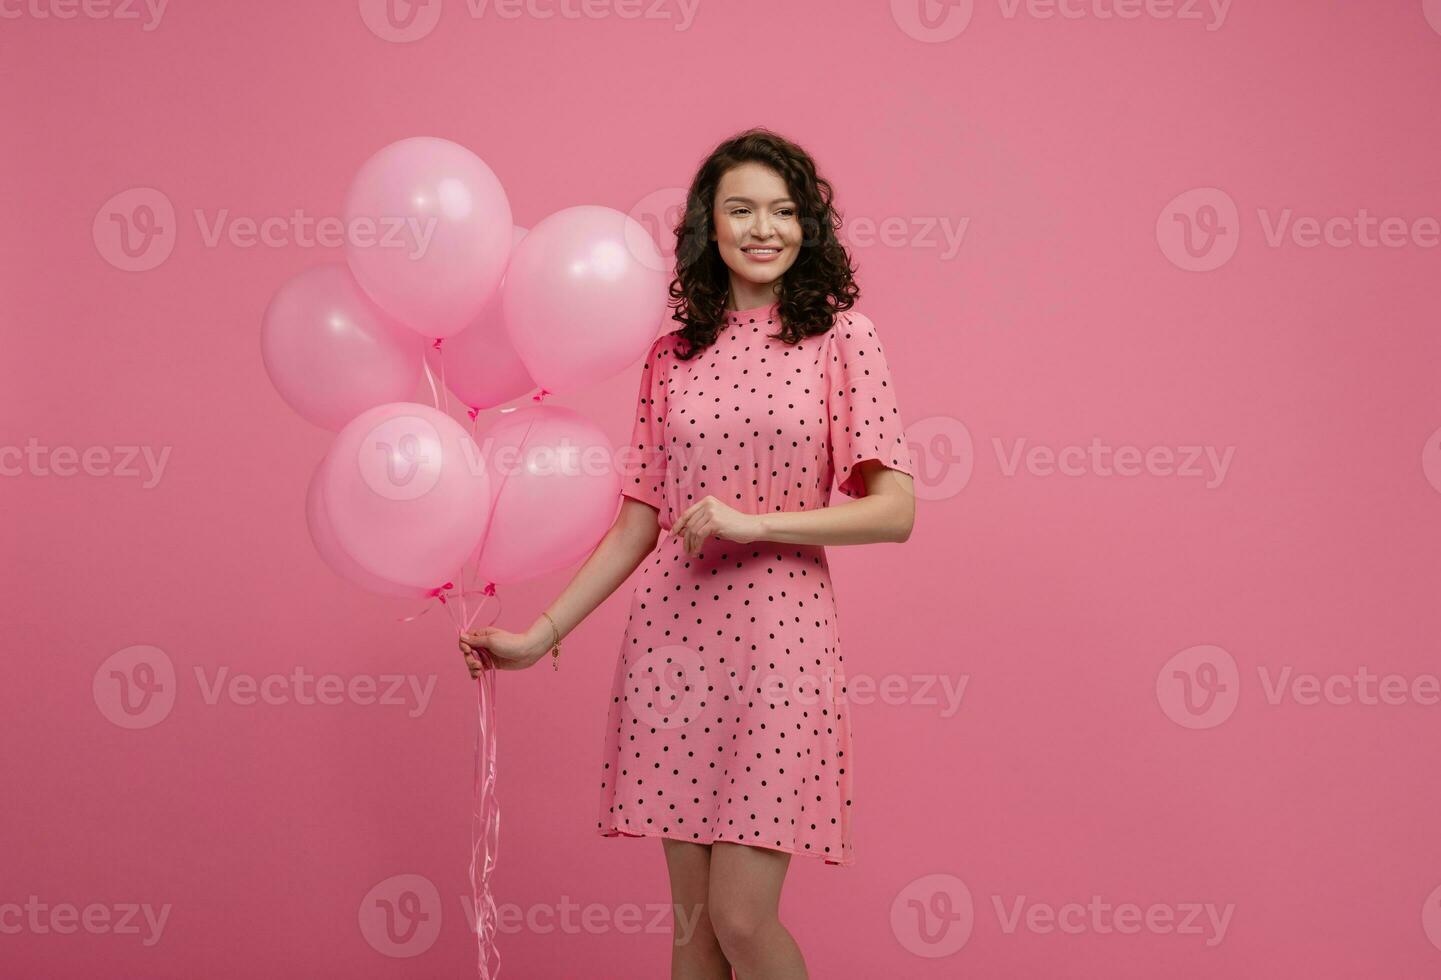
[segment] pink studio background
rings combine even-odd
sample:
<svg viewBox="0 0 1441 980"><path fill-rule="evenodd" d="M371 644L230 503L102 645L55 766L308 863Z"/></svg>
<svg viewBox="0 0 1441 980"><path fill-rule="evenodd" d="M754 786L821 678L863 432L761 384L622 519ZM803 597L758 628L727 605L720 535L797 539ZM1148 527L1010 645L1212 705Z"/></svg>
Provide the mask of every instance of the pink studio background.
<svg viewBox="0 0 1441 980"><path fill-rule="evenodd" d="M471 976L475 949L465 921L475 694L442 614L400 624L417 606L362 594L321 565L303 523L306 480L332 438L283 404L259 359L259 316L281 281L340 250L204 241L216 219L337 215L351 175L381 145L412 135L446 136L475 150L503 180L519 225L582 202L630 210L687 182L706 151L736 130L762 123L806 145L837 189L870 315L883 336L922 473L917 528L908 544L832 549L856 720L857 860L850 870L795 858L781 908L816 977L1423 977L1441 972L1437 547L1441 523L1441 287L1435 219L1441 212L1441 5L1410 0L1162 6L1115 18L1112 0L1049 6L724 3L517 7L475 16L457 0L420 8L416 41L390 39L377 3L171 3L157 23L104 15L59 19L39 0L0 20L3 200L3 594L6 598L0 960L12 977ZM501 842L494 894L523 923L501 936L502 977L664 977L668 958L667 883L659 844L594 833L602 726L630 588L626 585L566 641L563 667L499 678ZM91 229L113 195L153 187L175 207L172 254L149 271L121 271L98 248ZM252 703L209 688L239 674L275 685L299 671L354 680L406 674L430 697L398 704L303 704L287 685ZM132 731L100 709L117 696L106 658L136 644L159 648L177 672L168 716ZM383 956L360 930L357 910L394 876L419 876L429 945ZM14 453L31 442L46 448L168 451L162 477L51 474ZM628 436L639 363L583 392L551 399L595 417L620 446ZM523 628L569 578L573 569L502 591L501 626ZM1083 454L1093 442L1143 461L1139 475L1105 475ZM1396 703L1367 703L1342 680L1398 674ZM1329 240L1308 248L1306 226L1267 237L1288 213L1331 223ZM1360 244L1365 216L1404 219L1381 247ZM1063 908L1092 900L1143 909L1133 921ZM89 929L52 915L61 903L102 908ZM169 909L159 941L127 905ZM1070 476L1019 449L1063 454Z"/></svg>

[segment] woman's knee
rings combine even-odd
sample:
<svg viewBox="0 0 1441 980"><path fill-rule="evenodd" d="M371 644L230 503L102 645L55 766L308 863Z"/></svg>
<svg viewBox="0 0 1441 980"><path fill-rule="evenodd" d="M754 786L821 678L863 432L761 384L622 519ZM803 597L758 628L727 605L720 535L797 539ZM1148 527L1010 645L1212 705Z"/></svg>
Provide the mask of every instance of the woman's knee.
<svg viewBox="0 0 1441 980"><path fill-rule="evenodd" d="M712 894L707 905L711 927L722 947L729 949L744 949L755 943L768 927L776 915L761 904L732 896Z"/></svg>

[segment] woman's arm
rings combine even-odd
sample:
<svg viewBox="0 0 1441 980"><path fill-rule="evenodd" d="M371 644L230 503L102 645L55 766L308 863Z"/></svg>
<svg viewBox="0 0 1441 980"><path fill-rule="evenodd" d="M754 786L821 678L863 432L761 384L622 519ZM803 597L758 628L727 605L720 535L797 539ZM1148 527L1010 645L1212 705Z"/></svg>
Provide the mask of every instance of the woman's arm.
<svg viewBox="0 0 1441 980"><path fill-rule="evenodd" d="M615 522L559 595L546 610L563 638L619 587L655 548L659 534L658 514L655 508L630 497L623 497L621 508ZM523 635L534 649L544 654L554 644L554 634L550 621L541 614Z"/></svg>
<svg viewBox="0 0 1441 980"><path fill-rule="evenodd" d="M685 535L687 554L698 555L708 537L745 544L758 540L811 545L850 545L883 542L904 542L909 538L914 522L914 486L912 476L871 459L858 464L867 495L840 505L807 510L745 514L708 495L680 515L669 533Z"/></svg>
<svg viewBox="0 0 1441 980"><path fill-rule="evenodd" d="M761 534L759 540L810 545L849 545L883 542L904 542L909 538L914 522L915 503L913 481L910 475L887 467L874 460L867 460L859 465L867 492L864 497L841 504L817 509L766 513L760 514Z"/></svg>

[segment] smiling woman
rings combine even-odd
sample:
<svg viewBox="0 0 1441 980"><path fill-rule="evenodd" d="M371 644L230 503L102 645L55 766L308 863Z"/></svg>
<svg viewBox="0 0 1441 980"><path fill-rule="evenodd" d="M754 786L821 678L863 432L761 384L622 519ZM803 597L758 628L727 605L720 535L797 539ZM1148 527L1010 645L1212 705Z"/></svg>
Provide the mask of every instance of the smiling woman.
<svg viewBox="0 0 1441 980"><path fill-rule="evenodd" d="M653 343L643 368L632 441L644 463L622 492L653 509L663 538L640 571L614 676L603 760L598 830L603 836L663 838L677 905L706 895L711 946L692 938L676 955L698 969L720 957L742 975L803 975L802 954L778 919L775 904L790 855L808 855L834 866L852 865L853 759L845 664L825 545L906 540L913 516L912 464L886 359L872 320L850 307L858 292L835 234L829 189L804 151L773 134L755 130L722 145L701 169L690 194L692 210L678 232L677 256L695 255L671 287L682 328ZM835 483L852 504L827 506ZM760 932L727 927L737 921L765 923Z"/></svg>

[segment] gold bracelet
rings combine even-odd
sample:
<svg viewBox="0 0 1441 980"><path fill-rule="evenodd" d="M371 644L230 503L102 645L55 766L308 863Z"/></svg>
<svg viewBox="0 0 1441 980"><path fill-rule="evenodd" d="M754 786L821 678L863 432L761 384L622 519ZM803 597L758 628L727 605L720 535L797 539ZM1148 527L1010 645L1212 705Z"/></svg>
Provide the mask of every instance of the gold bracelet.
<svg viewBox="0 0 1441 980"><path fill-rule="evenodd" d="M552 658L553 669L558 671L558 658L560 654L560 636L558 628L553 620L547 612L541 613L546 617L552 627L554 637L554 641L550 651Z"/></svg>

